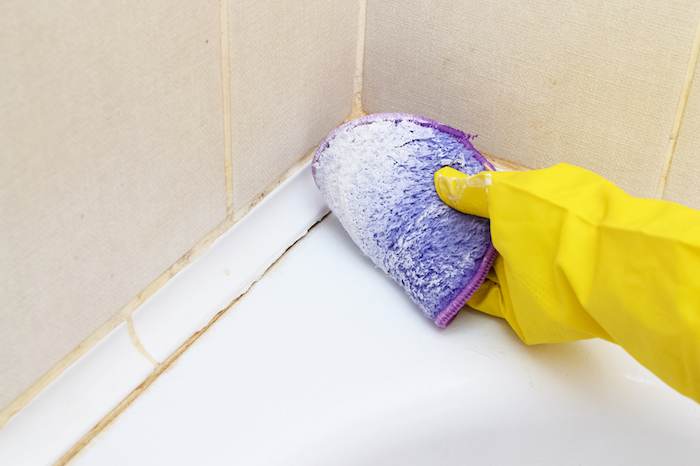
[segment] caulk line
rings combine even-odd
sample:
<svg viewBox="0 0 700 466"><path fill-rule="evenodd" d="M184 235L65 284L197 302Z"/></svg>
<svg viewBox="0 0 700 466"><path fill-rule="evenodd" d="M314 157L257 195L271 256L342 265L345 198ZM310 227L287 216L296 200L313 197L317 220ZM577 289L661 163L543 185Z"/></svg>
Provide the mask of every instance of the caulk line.
<svg viewBox="0 0 700 466"><path fill-rule="evenodd" d="M331 212L327 212L309 227L305 234L298 238L273 262L269 265L257 279L252 282L248 288L225 307L217 312L204 327L194 333L148 375L145 380L125 397L67 451L54 465L58 466L65 466L81 452L83 448L98 436L102 431L108 427L143 393L167 370L203 335L222 317L239 302L249 294L255 287L293 248L307 237L309 233L328 217Z"/></svg>
<svg viewBox="0 0 700 466"><path fill-rule="evenodd" d="M672 130L669 139L669 143L664 158L664 162L656 192L657 197L661 198L665 197L667 191L668 179L677 147L677 143L685 114L690 93L694 79L697 64L700 53L700 21L698 21L685 77L677 107Z"/></svg>

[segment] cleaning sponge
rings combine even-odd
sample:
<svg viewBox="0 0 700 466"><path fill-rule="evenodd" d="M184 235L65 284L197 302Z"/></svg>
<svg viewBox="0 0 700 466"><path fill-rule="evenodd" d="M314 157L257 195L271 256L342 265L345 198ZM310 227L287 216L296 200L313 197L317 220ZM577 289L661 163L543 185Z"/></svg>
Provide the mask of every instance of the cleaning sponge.
<svg viewBox="0 0 700 466"><path fill-rule="evenodd" d="M374 114L347 123L337 128L322 142L314 156L312 167L315 181L329 206L355 243L377 266L401 285L426 316L442 328L448 324L482 283L497 254L491 244L488 220L463 214L451 209L441 202L434 190L433 173L445 165L470 174L494 168L472 145L469 137L460 131L431 120L406 114Z"/></svg>

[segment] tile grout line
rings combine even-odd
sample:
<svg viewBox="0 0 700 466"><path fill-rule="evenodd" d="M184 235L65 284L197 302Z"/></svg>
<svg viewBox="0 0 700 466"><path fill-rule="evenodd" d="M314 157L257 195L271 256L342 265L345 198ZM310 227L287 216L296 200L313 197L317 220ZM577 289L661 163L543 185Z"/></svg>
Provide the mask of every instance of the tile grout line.
<svg viewBox="0 0 700 466"><path fill-rule="evenodd" d="M160 364L156 365L153 371L133 390L113 408L70 448L67 452L63 454L55 464L57 466L65 466L73 459L93 440L105 429L109 426L145 391L167 370L203 335L222 317L252 291L255 287L293 248L307 237L309 233L329 216L331 212L326 212L311 225L303 235L298 238L283 251L280 256L271 263L243 292L215 314L205 326L195 332Z"/></svg>
<svg viewBox="0 0 700 466"><path fill-rule="evenodd" d="M699 19L696 29L694 38L681 92L676 111L667 149L665 154L661 173L656 192L657 198L664 198L667 191L668 178L670 173L677 145L677 143L690 94L700 53L700 21Z"/></svg>
<svg viewBox="0 0 700 466"><path fill-rule="evenodd" d="M358 13L357 42L356 43L355 67L353 79L353 95L352 108L350 118L356 118L364 115L362 96L363 92L364 67L365 51L366 22L367 14L367 0L359 0Z"/></svg>
<svg viewBox="0 0 700 466"><path fill-rule="evenodd" d="M231 61L230 56L229 23L228 19L229 5L228 0L220 0L220 44L221 54L220 61L222 93L223 124L224 128L224 161L226 196L226 210L227 218L233 217L233 173L231 119L231 78L230 67Z"/></svg>
<svg viewBox="0 0 700 466"><path fill-rule="evenodd" d="M132 316L130 315L126 317L127 328L130 340L135 349L145 358L152 363L154 367L158 367L159 363L145 347L137 333Z"/></svg>

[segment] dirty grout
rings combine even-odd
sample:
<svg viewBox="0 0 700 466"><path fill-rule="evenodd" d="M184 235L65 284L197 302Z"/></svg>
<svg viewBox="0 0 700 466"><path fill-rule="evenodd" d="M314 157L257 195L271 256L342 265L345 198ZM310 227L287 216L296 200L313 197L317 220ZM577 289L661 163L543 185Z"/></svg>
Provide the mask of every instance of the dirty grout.
<svg viewBox="0 0 700 466"><path fill-rule="evenodd" d="M232 151L231 106L230 46L229 31L229 23L228 19L229 5L228 0L220 0L220 44L221 54L220 59L222 95L222 107L224 146L224 169L226 196L226 210L227 218L232 218L234 210L233 199L233 162Z"/></svg>

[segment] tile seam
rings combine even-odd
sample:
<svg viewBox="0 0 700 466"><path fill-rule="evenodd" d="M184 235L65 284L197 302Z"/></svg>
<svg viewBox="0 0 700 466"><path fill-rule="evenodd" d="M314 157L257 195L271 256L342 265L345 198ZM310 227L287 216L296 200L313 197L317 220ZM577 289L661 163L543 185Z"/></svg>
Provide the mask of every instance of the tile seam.
<svg viewBox="0 0 700 466"><path fill-rule="evenodd" d="M221 53L220 60L222 95L222 113L224 132L224 163L226 195L226 210L228 218L232 217L234 209L233 202L233 174L232 145L231 120L231 107L230 40L228 15L229 9L229 4L228 0L220 0L220 45Z"/></svg>
<svg viewBox="0 0 700 466"><path fill-rule="evenodd" d="M698 20L684 79L676 109L674 120L669 140L664 156L662 168L656 191L656 196L663 199L667 193L668 180L671 170L676 151L678 139L684 118L694 78L700 52L700 20Z"/></svg>
<svg viewBox="0 0 700 466"><path fill-rule="evenodd" d="M366 29L367 7L367 0L358 0L358 20L355 56L355 66L353 78L353 95L352 108L350 117L353 118L359 117L364 115L362 98L363 92L364 70L365 46Z"/></svg>

